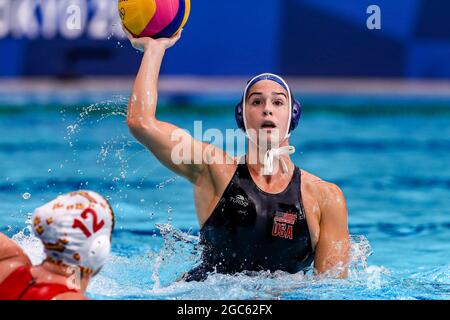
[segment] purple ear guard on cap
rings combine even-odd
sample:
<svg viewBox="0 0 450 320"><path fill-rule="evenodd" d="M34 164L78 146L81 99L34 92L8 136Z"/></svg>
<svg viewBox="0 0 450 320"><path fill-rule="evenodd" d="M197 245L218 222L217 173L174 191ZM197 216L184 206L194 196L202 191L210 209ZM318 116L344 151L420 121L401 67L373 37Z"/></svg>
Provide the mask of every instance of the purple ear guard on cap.
<svg viewBox="0 0 450 320"><path fill-rule="evenodd" d="M290 133L295 130L298 126L302 113L302 107L299 101L294 98L291 91L287 88L285 86L277 77L265 74L263 76L255 78L248 86L248 91L256 82L263 80L271 80L276 82L280 84L285 89L290 91L292 102L292 110L291 121L290 125L289 132ZM236 122L238 127L245 132L245 126L243 112L243 98L235 109L235 116ZM247 95L247 92L243 93Z"/></svg>

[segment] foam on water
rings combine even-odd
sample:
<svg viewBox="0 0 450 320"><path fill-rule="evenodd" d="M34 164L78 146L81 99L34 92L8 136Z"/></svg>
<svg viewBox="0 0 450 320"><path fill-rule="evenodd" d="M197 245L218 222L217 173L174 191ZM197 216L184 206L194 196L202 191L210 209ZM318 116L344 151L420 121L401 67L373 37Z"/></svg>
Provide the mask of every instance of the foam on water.
<svg viewBox="0 0 450 320"><path fill-rule="evenodd" d="M423 273L415 273L407 279L394 278L390 270L382 266L367 266L367 258L372 252L368 240L362 236L352 236L349 275L348 279L335 279L332 274L327 276L315 276L313 272L290 274L280 271L272 273L266 272L243 273L234 275L211 274L205 282L188 282L178 281L181 274L200 262L201 250L198 244L198 237L181 231L168 224L157 225L163 245L157 250L130 256L125 252L114 252L101 272L90 284L88 293L91 298L124 299L346 299L380 297L385 291L386 298L411 299L416 297L407 295L412 286L417 293L418 287L423 287L431 283L439 283L441 295L443 287L448 293L449 283L449 268L441 268ZM30 257L34 265L39 263L44 259L42 243L30 233L31 227L27 227L12 237Z"/></svg>
<svg viewBox="0 0 450 320"><path fill-rule="evenodd" d="M229 275L213 274L204 282L199 283L195 282L188 283L177 280L181 274L200 262L201 249L198 244L198 237L180 231L168 224L158 225L163 243L162 247L156 251L149 251L143 255L131 256L112 254L107 263L99 275L94 278L89 288L89 296L96 298L134 298L157 299L283 299L294 293L313 291L317 286L338 285L366 282L367 288L378 288L384 284L383 279L384 275L389 273L385 268L373 266L365 267L368 252L370 246L364 237L353 237L352 243L351 272L348 280L336 280L312 275L312 271L308 273L289 274L284 272L258 272L251 275L243 274ZM29 256L34 264L40 263L44 259L42 243L30 233L31 227L29 226L12 237Z"/></svg>

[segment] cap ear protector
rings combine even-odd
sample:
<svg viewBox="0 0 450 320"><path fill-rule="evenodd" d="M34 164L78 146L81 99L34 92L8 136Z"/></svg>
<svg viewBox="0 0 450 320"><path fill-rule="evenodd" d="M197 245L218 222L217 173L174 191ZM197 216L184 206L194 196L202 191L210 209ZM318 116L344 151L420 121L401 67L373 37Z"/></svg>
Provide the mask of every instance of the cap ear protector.
<svg viewBox="0 0 450 320"><path fill-rule="evenodd" d="M294 98L290 89L285 87L288 86L281 77L271 74L263 74L256 77L249 81L245 90L244 95L240 102L236 105L235 110L235 117L238 128L239 128L245 132L246 130L245 126L244 113L244 108L243 104L245 95L247 95L249 89L255 84L259 81L264 80L270 80L276 82L288 91L291 97L292 104L291 109L290 125L288 134L295 130L298 126L301 118L302 112L302 107L299 101Z"/></svg>

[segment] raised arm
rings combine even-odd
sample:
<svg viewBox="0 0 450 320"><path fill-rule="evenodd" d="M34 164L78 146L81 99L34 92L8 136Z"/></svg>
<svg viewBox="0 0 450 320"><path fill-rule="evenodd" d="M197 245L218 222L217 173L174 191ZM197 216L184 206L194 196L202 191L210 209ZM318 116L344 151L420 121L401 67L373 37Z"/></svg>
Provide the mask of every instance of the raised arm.
<svg viewBox="0 0 450 320"><path fill-rule="evenodd" d="M185 177L194 184L205 168L205 166L202 155L204 147L204 143L196 140L185 131L167 122L159 121L156 117L156 112L158 97L158 81L160 69L163 59L166 50L174 45L179 39L181 34L176 35L170 39L133 38L129 33L127 33L133 47L144 52L141 65L134 84L133 91L128 104L127 124L131 132L138 141L142 144L165 166L179 175ZM186 161L180 161L182 157Z"/></svg>
<svg viewBox="0 0 450 320"><path fill-rule="evenodd" d="M316 247L316 252L314 265L316 274L320 274L330 272L331 277L346 278L348 274L348 270L350 243L348 228L347 208L345 198L341 190L336 185L322 181L322 186L318 197L321 214L320 225L320 234L318 243Z"/></svg>

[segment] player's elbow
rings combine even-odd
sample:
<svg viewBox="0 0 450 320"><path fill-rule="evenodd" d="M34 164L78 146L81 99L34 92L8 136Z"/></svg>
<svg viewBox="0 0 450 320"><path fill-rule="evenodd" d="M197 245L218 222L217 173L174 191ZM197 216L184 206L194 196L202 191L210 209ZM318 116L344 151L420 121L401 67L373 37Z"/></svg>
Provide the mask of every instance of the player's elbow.
<svg viewBox="0 0 450 320"><path fill-rule="evenodd" d="M152 124L152 123L151 119L143 119L143 117L128 117L126 122L130 132L137 138L145 134L151 130Z"/></svg>
<svg viewBox="0 0 450 320"><path fill-rule="evenodd" d="M144 126L142 122L134 118L128 117L126 121L128 129L130 130L130 132L134 134L135 133L144 129Z"/></svg>

